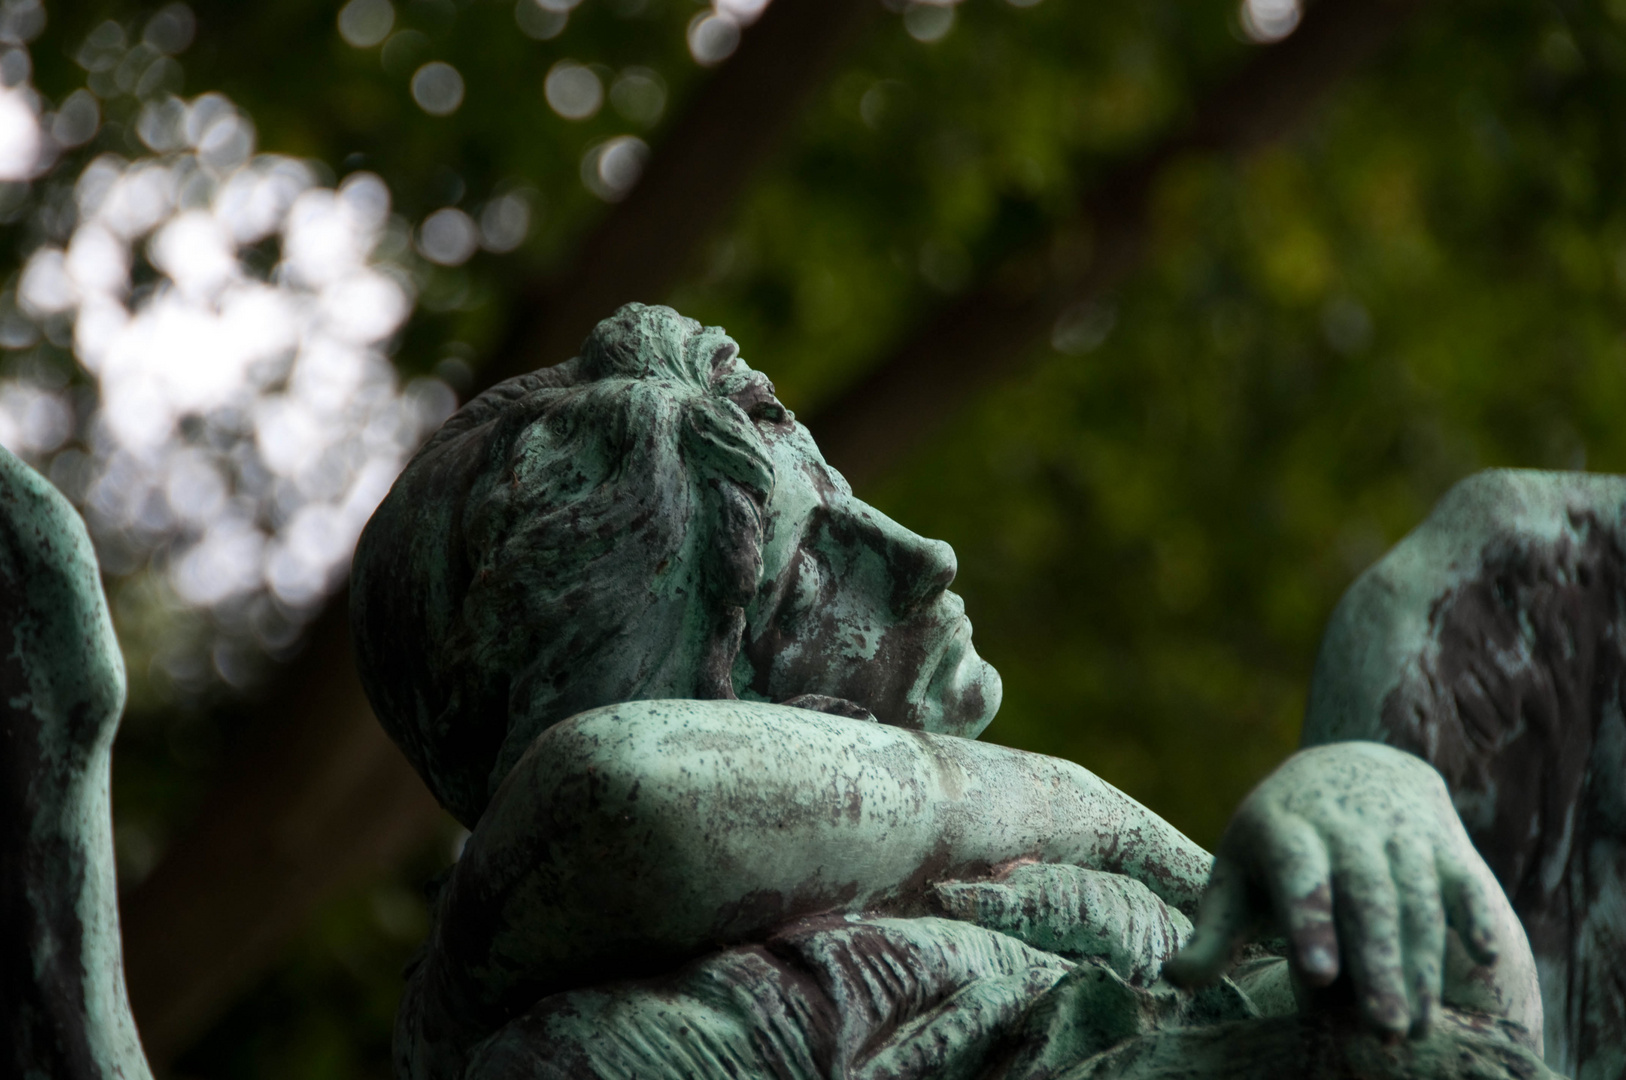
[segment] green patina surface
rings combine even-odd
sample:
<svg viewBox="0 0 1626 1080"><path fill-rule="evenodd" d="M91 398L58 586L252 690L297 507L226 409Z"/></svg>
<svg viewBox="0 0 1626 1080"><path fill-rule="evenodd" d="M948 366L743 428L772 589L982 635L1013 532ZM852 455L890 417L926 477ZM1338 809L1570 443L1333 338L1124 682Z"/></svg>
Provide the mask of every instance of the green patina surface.
<svg viewBox="0 0 1626 1080"><path fill-rule="evenodd" d="M1442 772L1459 815L1529 935L1544 1000L1547 1058L1556 1068L1590 1080L1617 1077L1626 1069L1626 995L1618 976L1626 938L1626 724L1621 711L1626 635L1626 477L1498 469L1471 477L1450 491L1426 520L1352 586L1329 621L1312 682L1303 738L1309 745L1353 739L1381 740L1426 758Z"/></svg>
<svg viewBox="0 0 1626 1080"><path fill-rule="evenodd" d="M0 924L6 928L0 950L0 1001L5 1002L4 1039L0 1039L0 1063L10 1076L140 1079L149 1075L126 999L119 941L108 787L111 748L125 689L123 665L101 589L93 551L81 520L55 488L8 452L0 448L0 642Z"/></svg>
<svg viewBox="0 0 1626 1080"><path fill-rule="evenodd" d="M431 937L409 977L395 1045L401 1078L948 1078L1373 1076L1541 1077L1542 1001L1506 865L1541 880L1552 859L1521 860L1491 844L1510 789L1479 782L1522 766L1516 732L1463 765L1450 746L1336 742L1296 754L1242 803L1214 859L1146 808L1076 764L974 741L1000 705L1000 678L973 649L949 546L920 537L860 501L726 336L662 309L629 304L595 331L576 360L502 385L469 405L420 452L374 517L357 552L352 609L365 684L381 719L433 790L473 831L439 896ZM43 481L7 456L0 482L0 588L10 611L5 775L8 917L29 928L26 960L7 954L8 993L54 1003L59 1013L10 1010L24 1075L143 1076L119 969L106 798L107 755L123 678L82 525ZM1513 487L1566 492L1533 517L1447 502L1439 525L1451 542L1396 554L1415 589L1353 595L1354 630L1334 620L1313 701L1354 701L1336 686L1340 662L1357 672L1365 729L1309 728L1403 744L1408 724L1443 715L1437 675L1469 670L1481 687L1521 640L1532 670L1607 689L1620 560L1606 488L1540 477ZM1596 741L1542 747L1557 779L1626 752L1619 694L1599 699ZM1626 804L1595 783L1597 807L1570 791L1568 825L1545 806L1539 824L1555 837ZM1264 932L1283 935L1285 958L1258 955L1224 979L1240 946ZM1514 628L1502 642L1491 608ZM1391 621L1413 636L1382 638Z"/></svg>
<svg viewBox="0 0 1626 1080"><path fill-rule="evenodd" d="M355 563L353 609L364 678L379 714L434 790L473 830L440 900L431 942L409 982L396 1039L402 1076L920 1075L1055 1075L1123 1041L1159 1041L1196 1024L1265 1023L1244 990L1222 982L1236 1010L1205 1011L1160 977L1195 914L1198 936L1169 972L1189 984L1213 984L1243 941L1274 922L1286 934L1304 1005L1282 1028L1272 1070L1331 1039L1487 1040L1529 1076L1539 1050L1540 1004L1523 936L1428 765L1380 746L1326 748L1296 757L1245 803L1220 853L1214 887L1198 913L1210 857L1159 818L1077 765L973 742L999 705L999 677L973 650L948 546L919 537L860 501L726 336L662 309L630 304L597 328L575 361L506 383L466 408L410 465L363 535ZM1187 1041L1189 1075L1235 1072L1219 1043ZM1250 972L1249 985L1275 1009L1289 1000L1280 963ZM1435 1022L1462 1007L1513 1020L1507 1027ZM1337 1036L1316 1018L1349 1013L1365 1023ZM847 992L855 971L876 996L865 1004Z"/></svg>

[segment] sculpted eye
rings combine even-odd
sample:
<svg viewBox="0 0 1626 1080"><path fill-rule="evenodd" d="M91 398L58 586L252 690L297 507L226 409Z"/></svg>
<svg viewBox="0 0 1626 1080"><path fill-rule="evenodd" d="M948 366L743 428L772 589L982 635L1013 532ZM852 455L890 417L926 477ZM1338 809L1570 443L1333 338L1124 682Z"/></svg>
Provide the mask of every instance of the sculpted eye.
<svg viewBox="0 0 1626 1080"><path fill-rule="evenodd" d="M795 416L778 401L772 383L759 373L751 372L746 380L728 395L731 401L755 424L776 426L786 424Z"/></svg>
<svg viewBox="0 0 1626 1080"><path fill-rule="evenodd" d="M770 399L756 403L748 410L748 415L753 422L775 424L782 424L789 418L789 412L775 400Z"/></svg>

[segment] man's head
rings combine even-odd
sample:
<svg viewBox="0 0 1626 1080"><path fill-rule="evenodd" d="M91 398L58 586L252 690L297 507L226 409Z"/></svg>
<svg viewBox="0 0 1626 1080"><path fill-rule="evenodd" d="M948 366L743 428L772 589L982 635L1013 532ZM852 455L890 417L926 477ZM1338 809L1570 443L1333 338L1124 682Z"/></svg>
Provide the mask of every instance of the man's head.
<svg viewBox="0 0 1626 1080"><path fill-rule="evenodd" d="M998 708L998 678L973 652L958 600L945 591L955 569L948 546L916 537L857 500L726 335L659 307L628 305L594 329L578 359L501 384L470 402L414 457L369 524L357 549L352 577L352 617L363 682L382 722L443 803L468 825L478 818L497 783L544 728L588 708L635 699L748 697L777 701L812 692L856 701L884 721L974 736Z"/></svg>

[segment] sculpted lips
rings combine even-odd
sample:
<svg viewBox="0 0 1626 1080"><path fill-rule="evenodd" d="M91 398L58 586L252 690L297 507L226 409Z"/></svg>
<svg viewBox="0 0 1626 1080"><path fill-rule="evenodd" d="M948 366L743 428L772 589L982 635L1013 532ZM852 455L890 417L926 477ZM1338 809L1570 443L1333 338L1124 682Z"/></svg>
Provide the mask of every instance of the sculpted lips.
<svg viewBox="0 0 1626 1080"><path fill-rule="evenodd" d="M958 595L945 591L933 606L928 617L937 624L931 646L924 657L919 674L909 694L908 702L918 710L942 709L944 693L952 688L955 675L963 665L967 654L971 652L971 623L964 613L964 603Z"/></svg>

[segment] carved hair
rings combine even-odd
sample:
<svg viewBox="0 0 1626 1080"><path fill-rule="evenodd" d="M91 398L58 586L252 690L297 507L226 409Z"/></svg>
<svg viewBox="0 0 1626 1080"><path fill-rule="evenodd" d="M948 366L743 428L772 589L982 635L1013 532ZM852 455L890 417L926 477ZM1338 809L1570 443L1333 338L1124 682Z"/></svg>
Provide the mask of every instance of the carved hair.
<svg viewBox="0 0 1626 1080"><path fill-rule="evenodd" d="M730 698L747 605L761 578L762 507L773 485L773 469L753 422L731 398L762 380L736 359L737 347L719 328L703 328L667 308L629 304L594 329L577 359L501 383L469 402L412 459L360 537L352 573L352 624L363 685L381 721L446 808L472 827L498 784L542 729L599 704L661 697Z"/></svg>

